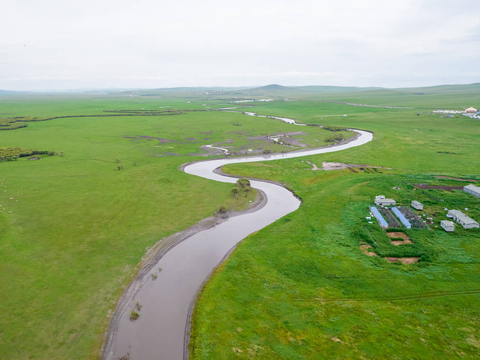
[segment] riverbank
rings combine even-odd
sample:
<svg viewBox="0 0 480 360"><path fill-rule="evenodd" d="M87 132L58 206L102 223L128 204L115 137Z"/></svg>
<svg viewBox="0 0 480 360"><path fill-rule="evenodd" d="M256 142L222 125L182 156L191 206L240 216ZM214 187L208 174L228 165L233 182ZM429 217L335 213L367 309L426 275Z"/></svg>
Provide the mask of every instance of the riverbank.
<svg viewBox="0 0 480 360"><path fill-rule="evenodd" d="M107 332L105 335L105 340L102 350L104 359L116 359L111 356L114 352L115 342L119 324L122 316L128 308L133 307L134 297L142 287L148 280L148 275L153 268L162 258L167 253L173 248L194 235L219 225L234 217L243 215L257 211L264 207L267 202L267 198L261 190L257 190L257 195L255 201L251 203L247 209L236 211L229 211L223 214L217 214L214 216L203 219L191 227L160 240L151 248L147 252L137 267L139 269L133 280L123 294L116 307L115 311L109 320L110 324ZM183 169L188 163L179 166Z"/></svg>

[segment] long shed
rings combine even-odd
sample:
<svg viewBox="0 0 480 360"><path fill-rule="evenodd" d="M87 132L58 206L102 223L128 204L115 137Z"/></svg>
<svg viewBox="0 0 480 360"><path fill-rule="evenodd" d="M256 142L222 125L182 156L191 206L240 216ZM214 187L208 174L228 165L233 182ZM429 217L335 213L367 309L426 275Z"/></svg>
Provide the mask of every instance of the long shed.
<svg viewBox="0 0 480 360"><path fill-rule="evenodd" d="M469 217L460 211L456 210L449 210L447 214L447 217L453 218L455 221L462 225L465 229L478 228L480 227L480 224Z"/></svg>
<svg viewBox="0 0 480 360"><path fill-rule="evenodd" d="M472 184L468 185L463 187L465 188L463 190L468 193L480 198L480 187L476 186Z"/></svg>
<svg viewBox="0 0 480 360"><path fill-rule="evenodd" d="M371 207L370 209L373 214L379 223L382 228L388 228L388 224L387 222L380 213L376 207Z"/></svg>
<svg viewBox="0 0 480 360"><path fill-rule="evenodd" d="M411 228L411 224L406 218L400 211L397 207L393 207L392 210L392 211L396 216L402 223L407 229L409 229Z"/></svg>

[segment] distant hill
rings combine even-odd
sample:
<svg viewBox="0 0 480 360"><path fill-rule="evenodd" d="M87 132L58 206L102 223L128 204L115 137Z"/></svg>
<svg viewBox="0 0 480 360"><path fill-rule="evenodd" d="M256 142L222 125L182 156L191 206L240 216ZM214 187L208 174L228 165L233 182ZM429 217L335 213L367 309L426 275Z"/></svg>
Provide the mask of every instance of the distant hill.
<svg viewBox="0 0 480 360"><path fill-rule="evenodd" d="M281 95L288 95L292 96L297 95L311 95L316 94L339 93L344 93L364 91L371 90L378 90L383 89L378 87L353 87L331 86L311 85L313 86L284 86L276 84L273 84L264 86L251 89L243 90L242 93L250 94Z"/></svg>
<svg viewBox="0 0 480 360"><path fill-rule="evenodd" d="M16 94L21 93L17 91L5 90L0 89L0 95L7 95Z"/></svg>
<svg viewBox="0 0 480 360"><path fill-rule="evenodd" d="M245 87L224 87L214 86L212 87L183 87L163 88L151 89L151 91L173 92L189 92L196 91L194 92L211 91L230 91L234 90L245 89Z"/></svg>
<svg viewBox="0 0 480 360"><path fill-rule="evenodd" d="M306 90L307 91L317 93L329 93L350 92L355 92L373 90L380 90L383 88L377 87L355 87L333 86L318 86L314 85L312 86L305 86L293 87L296 89Z"/></svg>
<svg viewBox="0 0 480 360"><path fill-rule="evenodd" d="M117 94L124 95L149 96L165 96L169 95L174 96L190 95L195 93L210 92L235 92L240 91L245 89L245 87L222 87L214 86L212 87L179 87L165 88L147 89L125 90L117 92L113 92L110 94L119 95Z"/></svg>
<svg viewBox="0 0 480 360"><path fill-rule="evenodd" d="M244 90L244 92L256 93L260 92L264 93L281 92L292 92L298 91L298 90L292 87L288 87L276 84L271 84L269 85L268 85L251 89Z"/></svg>
<svg viewBox="0 0 480 360"><path fill-rule="evenodd" d="M445 93L464 92L476 91L480 90L480 83L474 83L470 84L450 85L443 85L423 87L409 88L405 88L391 89L404 92L412 92L417 93L424 92L430 94L441 94Z"/></svg>

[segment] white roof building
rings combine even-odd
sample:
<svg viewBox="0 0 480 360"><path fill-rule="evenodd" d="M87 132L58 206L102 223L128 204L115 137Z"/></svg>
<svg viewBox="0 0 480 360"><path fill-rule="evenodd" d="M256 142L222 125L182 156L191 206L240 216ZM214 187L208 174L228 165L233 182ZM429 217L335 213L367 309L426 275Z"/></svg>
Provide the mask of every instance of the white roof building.
<svg viewBox="0 0 480 360"><path fill-rule="evenodd" d="M457 210L449 210L447 216L448 217L452 218L457 222L462 225L465 229L478 228L480 227L480 224L461 212Z"/></svg>
<svg viewBox="0 0 480 360"><path fill-rule="evenodd" d="M476 108L470 107L466 109L465 112L466 113L474 113L476 114L478 110Z"/></svg>
<svg viewBox="0 0 480 360"><path fill-rule="evenodd" d="M470 184L471 185L464 186L464 188L463 190L468 193L480 198L480 187Z"/></svg>
<svg viewBox="0 0 480 360"><path fill-rule="evenodd" d="M441 223L441 227L447 232L454 232L455 225L452 221L446 220L442 220Z"/></svg>
<svg viewBox="0 0 480 360"><path fill-rule="evenodd" d="M423 204L419 202L414 200L414 201L411 202L411 205L414 209L419 210L423 210Z"/></svg>
<svg viewBox="0 0 480 360"><path fill-rule="evenodd" d="M391 199L386 199L384 195L380 195L375 197L375 204L378 206L393 206L396 204L395 200Z"/></svg>

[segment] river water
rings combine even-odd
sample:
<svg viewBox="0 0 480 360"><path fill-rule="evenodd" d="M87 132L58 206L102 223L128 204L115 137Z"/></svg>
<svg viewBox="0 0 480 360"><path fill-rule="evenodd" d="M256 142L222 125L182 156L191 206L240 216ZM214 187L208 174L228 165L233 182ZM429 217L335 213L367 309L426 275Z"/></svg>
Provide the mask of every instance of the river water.
<svg viewBox="0 0 480 360"><path fill-rule="evenodd" d="M117 331L113 334L112 346L106 349L104 358L108 360L116 359L129 353L132 360L184 360L186 327L188 331L189 310L191 303L202 284L230 250L239 242L250 234L261 229L300 207L300 201L288 190L278 185L260 181L251 181L252 187L262 190L268 198L267 204L258 211L231 218L221 224L193 235L167 252L144 278L144 284L130 300L130 306L125 310L116 326ZM237 179L220 175L213 172L217 168L227 164L277 160L338 151L362 145L372 140L374 136L369 132L354 130L359 134L356 139L348 143L321 148L288 153L197 162L185 167L184 171L189 174L220 182L235 183ZM139 320L130 321L130 311L137 300L142 306ZM153 279L151 274L157 274L157 279Z"/></svg>

